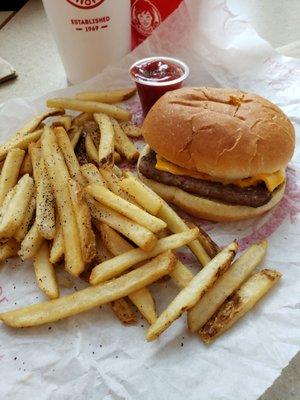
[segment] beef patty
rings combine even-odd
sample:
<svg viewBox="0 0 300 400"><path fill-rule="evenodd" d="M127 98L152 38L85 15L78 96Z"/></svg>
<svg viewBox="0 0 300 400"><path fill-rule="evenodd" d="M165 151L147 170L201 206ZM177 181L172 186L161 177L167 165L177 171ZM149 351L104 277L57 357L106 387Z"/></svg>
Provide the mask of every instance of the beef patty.
<svg viewBox="0 0 300 400"><path fill-rule="evenodd" d="M155 152L151 150L148 154L142 157L139 166L139 171L146 177L155 181L168 185L175 186L189 193L206 198L217 200L221 202L237 205L242 205L254 207L258 207L267 203L270 199L272 195L268 190L264 183L259 184L255 186L251 186L247 188L241 188L235 185L231 184L226 185L218 182L215 182L198 179L187 176L174 175L168 172L162 171L155 168L156 162L156 156Z"/></svg>

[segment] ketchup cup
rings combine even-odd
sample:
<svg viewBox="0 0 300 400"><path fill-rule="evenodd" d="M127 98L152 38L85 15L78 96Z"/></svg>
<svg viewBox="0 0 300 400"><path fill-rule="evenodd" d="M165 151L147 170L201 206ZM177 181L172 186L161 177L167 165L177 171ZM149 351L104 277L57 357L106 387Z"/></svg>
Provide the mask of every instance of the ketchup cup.
<svg viewBox="0 0 300 400"><path fill-rule="evenodd" d="M178 89L182 86L183 82L189 75L189 68L185 63L177 59L168 57L160 57L150 57L142 59L136 62L130 67L129 74L136 84L144 115L145 116L156 101L165 93L172 90Z"/></svg>

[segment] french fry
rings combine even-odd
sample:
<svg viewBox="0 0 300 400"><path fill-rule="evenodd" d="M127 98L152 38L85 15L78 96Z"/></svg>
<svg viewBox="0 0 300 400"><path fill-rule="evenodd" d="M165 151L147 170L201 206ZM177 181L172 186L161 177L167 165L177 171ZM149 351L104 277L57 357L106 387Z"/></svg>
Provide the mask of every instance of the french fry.
<svg viewBox="0 0 300 400"><path fill-rule="evenodd" d="M198 230L196 228L176 234L170 236L159 240L153 250L149 252L146 252L141 249L134 249L113 258L94 267L91 273L90 282L93 285L118 276L131 267L141 262L158 255L168 250L173 250L185 245L197 237Z"/></svg>
<svg viewBox="0 0 300 400"><path fill-rule="evenodd" d="M104 186L106 185L106 183L99 171L95 165L90 163L86 163L88 164L85 164L80 167L81 169L82 174L86 180L89 184L96 184Z"/></svg>
<svg viewBox="0 0 300 400"><path fill-rule="evenodd" d="M65 163L55 138L53 131L49 128L45 127L44 133L42 139L42 152L57 206L59 217L62 227L64 242L65 268L74 276L78 276L84 269L84 262L82 254L76 219L67 183L70 177Z"/></svg>
<svg viewBox="0 0 300 400"><path fill-rule="evenodd" d="M85 200L85 193L83 189L77 181L70 179L68 183L72 202L75 213L77 224L80 240L82 255L85 262L88 263L94 259L96 255L96 246L95 235L92 228L91 217L90 213L89 208Z"/></svg>
<svg viewBox="0 0 300 400"><path fill-rule="evenodd" d="M36 326L52 322L75 315L126 296L131 293L151 284L170 272L174 265L175 261L174 255L169 251L155 258L145 265L118 278L104 284L93 287L89 287L66 296L53 300L12 311L10 311L0 314L0 318L6 325L17 328L24 327Z"/></svg>
<svg viewBox="0 0 300 400"><path fill-rule="evenodd" d="M117 120L111 117L111 121L114 129L115 146L116 150L122 155L130 162L134 162L138 159L139 155L139 153L137 149L121 128Z"/></svg>
<svg viewBox="0 0 300 400"><path fill-rule="evenodd" d="M105 206L109 207L142 226L150 230L151 232L156 233L164 229L167 225L165 222L155 217L138 207L131 203L116 195L108 189L100 185L95 184L91 184L86 187L87 193L93 197L99 202Z"/></svg>
<svg viewBox="0 0 300 400"><path fill-rule="evenodd" d="M32 161L33 169L33 175L35 180L36 190L36 220L39 232L44 238L50 240L54 238L55 232L55 203L53 194L49 178L42 155L41 149L31 145L29 148L29 153Z"/></svg>
<svg viewBox="0 0 300 400"><path fill-rule="evenodd" d="M23 160L19 173L20 175L24 175L27 174L32 175L33 170L32 167L31 159L29 153L26 153L26 154Z"/></svg>
<svg viewBox="0 0 300 400"><path fill-rule="evenodd" d="M136 138L140 137L142 135L140 127L135 126L135 125L128 121L129 122L121 122L120 125L123 130L127 136L133 137Z"/></svg>
<svg viewBox="0 0 300 400"><path fill-rule="evenodd" d="M76 94L76 98L82 100L98 101L104 103L110 103L108 104L114 103L121 102L126 100L133 96L136 92L136 88L132 86L132 88L121 89L117 90L106 91L92 92L83 92Z"/></svg>
<svg viewBox="0 0 300 400"><path fill-rule="evenodd" d="M72 126L68 132L69 136L73 148L74 150L81 136L82 132L82 127L78 126Z"/></svg>
<svg viewBox="0 0 300 400"><path fill-rule="evenodd" d="M98 222L100 221L95 221L95 225L98 231L100 232L102 240L106 247L112 254L114 256L120 255L133 249L134 247L129 243L118 233L108 225L104 223Z"/></svg>
<svg viewBox="0 0 300 400"><path fill-rule="evenodd" d="M120 181L120 187L126 192L141 206L147 211L153 215L157 215L159 210L162 205L162 200L153 192L137 178L133 174L126 172L125 174L126 178Z"/></svg>
<svg viewBox="0 0 300 400"><path fill-rule="evenodd" d="M131 203L134 203L134 201L126 192L121 189L120 184L120 178L111 170L113 169L108 169L100 168L100 172L105 181L106 185L110 191L128 201Z"/></svg>
<svg viewBox="0 0 300 400"><path fill-rule="evenodd" d="M27 211L28 206L31 198L34 192L34 183L32 178L26 173L19 181L15 187L15 192L9 204L8 204L6 212L2 216L0 227L0 237L5 238L11 238L21 225Z"/></svg>
<svg viewBox="0 0 300 400"><path fill-rule="evenodd" d="M82 127L82 125L86 122L91 121L93 119L93 115L88 113L82 112L73 118L71 126Z"/></svg>
<svg viewBox="0 0 300 400"><path fill-rule="evenodd" d="M36 207L36 200L34 196L32 196L30 201L28 207L27 211L18 230L15 232L14 237L17 242L22 242L29 230L30 225L32 221Z"/></svg>
<svg viewBox="0 0 300 400"><path fill-rule="evenodd" d="M138 224L130 220L112 209L101 204L95 201L91 198L87 198L87 201L90 208L91 214L94 218L102 222L106 223L113 228L127 237L135 243L142 249L147 252L150 252L154 247L157 241L157 239L153 233L149 230Z"/></svg>
<svg viewBox="0 0 300 400"><path fill-rule="evenodd" d="M16 186L13 187L13 188L9 190L9 191L6 195L3 202L2 206L0 209L0 225L3 218L3 216L6 215L9 205L16 192Z"/></svg>
<svg viewBox="0 0 300 400"><path fill-rule="evenodd" d="M243 284L239 290L227 299L213 317L203 326L199 332L200 337L206 344L210 343L227 330L253 307L278 281L281 277L281 273L277 271L269 269L263 269L252 276Z"/></svg>
<svg viewBox="0 0 300 400"><path fill-rule="evenodd" d="M172 322L179 318L183 313L185 311L193 307L213 285L220 276L229 268L238 248L237 243L233 242L228 246L213 259L197 274L193 278L186 287L182 289L179 293L162 313L158 318L154 324L149 327L147 334L147 340L150 341L154 340L172 324Z"/></svg>
<svg viewBox="0 0 300 400"><path fill-rule="evenodd" d="M90 134L89 133L85 135L85 146L86 152L88 156L89 160L94 162L97 164L99 164L99 155L95 145Z"/></svg>
<svg viewBox="0 0 300 400"><path fill-rule="evenodd" d="M119 164L120 163L122 159L119 153L115 151L114 152L114 162L115 164Z"/></svg>
<svg viewBox="0 0 300 400"><path fill-rule="evenodd" d="M37 283L39 287L44 294L51 299L59 298L59 291L56 278L55 271L53 266L49 260L49 246L47 242L48 241L44 241L36 253L33 259L33 264Z"/></svg>
<svg viewBox="0 0 300 400"><path fill-rule="evenodd" d="M130 112L114 105L108 104L92 101L88 101L76 99L60 98L53 99L49 99L46 104L50 108L55 108L60 107L66 109L74 110L92 114L97 113L103 113L122 121L126 121L130 120L132 116Z"/></svg>
<svg viewBox="0 0 300 400"><path fill-rule="evenodd" d="M177 262L174 268L171 272L170 275L171 277L179 287L183 288L193 279L194 275L182 262L178 261Z"/></svg>
<svg viewBox="0 0 300 400"><path fill-rule="evenodd" d="M161 199L162 205L158 212L157 216L166 222L170 231L174 233L182 232L183 231L189 229L185 223L178 215L165 201ZM195 255L200 263L204 266L210 261L210 258L199 241L196 240L188 245L191 250Z"/></svg>
<svg viewBox="0 0 300 400"><path fill-rule="evenodd" d="M19 255L22 260L25 260L33 257L36 253L42 244L44 240L44 239L40 234L38 230L37 224L35 221L34 223L30 229L21 243L21 246L19 251L18 252Z"/></svg>
<svg viewBox="0 0 300 400"><path fill-rule="evenodd" d="M127 302L125 298L121 298L111 302L110 305L114 313L121 322L126 325L136 323L136 316L129 303Z"/></svg>
<svg viewBox="0 0 300 400"><path fill-rule="evenodd" d="M94 119L98 124L100 132L100 140L98 157L99 163L102 167L107 166L112 166L114 162L114 129L111 122L109 117L105 114L101 113L102 114L94 114Z"/></svg>
<svg viewBox="0 0 300 400"><path fill-rule="evenodd" d="M238 259L232 265L217 281L213 287L206 293L194 307L188 311L188 319L187 319L189 330L192 332L199 330L214 314L226 299L230 295L241 286L241 285L250 275L262 260L266 253L267 243L265 240L260 243L253 245Z"/></svg>
<svg viewBox="0 0 300 400"><path fill-rule="evenodd" d="M117 166L115 165L113 165L111 169L114 174L119 178L122 178L123 174L122 170Z"/></svg>
<svg viewBox="0 0 300 400"><path fill-rule="evenodd" d="M198 226L199 232L198 239L206 252L210 258L214 258L220 251L219 247L205 231L199 227ZM195 227L195 223L194 225L191 221L185 221L186 225L190 228Z"/></svg>
<svg viewBox="0 0 300 400"><path fill-rule="evenodd" d="M62 115L66 112L64 110L60 108L61 109L56 109L48 111L42 114L35 117L24 125L22 128L15 133L14 137L21 137L33 132L38 129L39 129L42 122L43 121L49 117L58 116L58 115Z"/></svg>
<svg viewBox="0 0 300 400"><path fill-rule="evenodd" d="M49 259L50 263L54 264L60 261L62 258L64 254L64 240L62 228L60 223L57 219L56 226L56 231L54 239L52 245Z"/></svg>
<svg viewBox="0 0 300 400"><path fill-rule="evenodd" d="M58 127L53 129L56 136L57 141L63 155L70 174L71 178L84 186L85 182L81 173L80 166L69 138L68 135L63 127Z"/></svg>
<svg viewBox="0 0 300 400"><path fill-rule="evenodd" d="M115 256L122 254L133 249L133 246L124 239L115 231L107 225L103 223L97 225L97 229L99 229L101 233L101 237L106 246L111 252ZM129 298L138 309L146 320L151 324L156 320L157 316L155 308L155 303L153 298L148 288L145 287L136 292L132 293L128 295Z"/></svg>
<svg viewBox="0 0 300 400"><path fill-rule="evenodd" d="M16 185L19 173L25 154L24 150L18 149L16 148L9 151L3 165L0 178L0 208L2 205L5 197L8 192L12 188Z"/></svg>
<svg viewBox="0 0 300 400"><path fill-rule="evenodd" d="M64 116L60 116L57 120L52 123L52 127L63 127L67 132L71 128L72 118L70 115L62 115Z"/></svg>
<svg viewBox="0 0 300 400"><path fill-rule="evenodd" d="M43 132L43 128L35 131L24 136L18 136L1 145L0 146L0 161L4 160L6 157L8 152L13 149L17 148L25 150L27 149L30 143L38 141L41 136Z"/></svg>
<svg viewBox="0 0 300 400"><path fill-rule="evenodd" d="M10 258L14 257L18 255L19 245L19 243L14 239L9 239L8 241L0 245L0 262L2 262Z"/></svg>

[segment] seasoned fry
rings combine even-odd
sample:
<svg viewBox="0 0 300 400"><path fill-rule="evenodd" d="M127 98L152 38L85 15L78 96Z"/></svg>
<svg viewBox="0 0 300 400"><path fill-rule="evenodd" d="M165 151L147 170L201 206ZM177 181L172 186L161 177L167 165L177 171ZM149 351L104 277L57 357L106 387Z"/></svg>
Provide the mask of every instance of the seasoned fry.
<svg viewBox="0 0 300 400"><path fill-rule="evenodd" d="M54 264L60 261L64 254L64 240L62 228L60 223L58 219L57 218L56 227L56 231L52 246L51 248L50 255L49 259L50 263Z"/></svg>
<svg viewBox="0 0 300 400"><path fill-rule="evenodd" d="M82 127L82 125L86 122L91 121L93 119L93 115L88 113L83 112L74 117L72 121L72 127L74 126L78 127Z"/></svg>
<svg viewBox="0 0 300 400"><path fill-rule="evenodd" d="M49 108L60 107L67 109L79 111L87 113L103 113L122 121L127 121L131 119L132 114L128 111L119 107L109 104L102 103L93 101L88 101L76 99L60 98L56 98L54 99L50 99L47 101L47 105Z"/></svg>
<svg viewBox="0 0 300 400"><path fill-rule="evenodd" d="M12 239L9 239L8 241L0 245L0 262L2 262L10 258L14 257L18 255L19 245L19 244L16 240Z"/></svg>
<svg viewBox="0 0 300 400"><path fill-rule="evenodd" d="M117 120L111 117L111 121L114 129L115 146L117 151L122 155L130 162L135 162L138 158L139 157L139 153L137 149L121 128Z"/></svg>
<svg viewBox="0 0 300 400"><path fill-rule="evenodd" d="M43 158L41 149L31 145L29 148L29 153L32 161L33 169L33 175L35 180L36 190L36 220L39 232L44 238L50 240L54 238L55 232L55 204L51 186Z"/></svg>
<svg viewBox="0 0 300 400"><path fill-rule="evenodd" d="M2 205L5 197L8 192L12 188L16 185L19 173L25 154L24 150L18 149L17 148L9 151L3 165L0 178L0 208Z"/></svg>
<svg viewBox="0 0 300 400"><path fill-rule="evenodd" d="M110 103L108 104L124 101L128 99L133 96L136 92L136 88L132 86L132 88L121 89L108 91L90 92L83 92L76 94L76 98L82 100L98 101L104 103Z"/></svg>
<svg viewBox="0 0 300 400"><path fill-rule="evenodd" d="M147 340L151 341L155 339L163 332L178 318L183 314L183 312L193 307L213 285L220 275L222 275L229 267L237 251L238 247L236 242L233 242L213 259L197 274L193 278L186 287L182 289L179 293L158 318L154 324L149 327L147 334Z"/></svg>
<svg viewBox="0 0 300 400"><path fill-rule="evenodd" d="M26 173L19 181L15 187L15 192L9 204L8 204L6 212L2 214L2 217L0 225L0 237L5 238L13 237L14 234L18 229L21 225L27 211L28 206L31 198L34 192L34 183L32 178Z"/></svg>
<svg viewBox="0 0 300 400"><path fill-rule="evenodd" d="M103 223L97 225L97 229L99 229L101 233L101 237L106 246L111 252L115 256L119 255L133 249L133 246L124 239L115 231L107 225ZM129 298L135 305L139 310L145 319L151 324L155 321L157 317L155 307L155 303L153 298L148 288L143 288L138 291L128 295Z"/></svg>
<svg viewBox="0 0 300 400"><path fill-rule="evenodd" d="M13 187L13 188L9 190L9 191L6 195L3 202L2 206L0 209L0 225L3 218L3 216L6 214L11 201L14 196L16 192L16 186Z"/></svg>
<svg viewBox="0 0 300 400"><path fill-rule="evenodd" d="M123 172L122 171L118 166L114 165L113 165L111 169L114 174L119 178L121 178L123 176Z"/></svg>
<svg viewBox="0 0 300 400"><path fill-rule="evenodd" d="M31 159L29 153L26 153L26 154L23 160L19 173L20 175L24 175L27 174L32 175L33 170L32 167Z"/></svg>
<svg viewBox="0 0 300 400"><path fill-rule="evenodd" d="M35 117L24 125L20 130L15 133L14 137L19 137L24 136L35 131L35 130L39 129L42 122L43 121L49 117L58 116L58 115L62 115L65 113L64 109L59 108L61 109L56 109L48 111L42 114Z"/></svg>
<svg viewBox="0 0 300 400"><path fill-rule="evenodd" d="M44 133L42 139L42 151L50 181L55 198L63 233L64 241L65 267L72 275L77 276L84 270L84 261L82 255L76 219L67 183L70 177L65 163L55 138L53 131L49 128L45 127Z"/></svg>
<svg viewBox="0 0 300 400"><path fill-rule="evenodd" d="M150 230L151 232L156 233L164 229L167 225L165 222L148 213L140 208L118 196L106 188L100 185L95 184L91 184L86 187L87 194L89 194L102 204L113 209L126 217Z"/></svg>
<svg viewBox="0 0 300 400"><path fill-rule="evenodd" d="M126 173L127 178L120 180L120 187L131 196L132 196L135 201L147 211L153 215L157 215L159 210L162 205L162 200L136 177L132 174L127 172Z"/></svg>
<svg viewBox="0 0 300 400"><path fill-rule="evenodd" d="M151 231L136 223L130 220L112 209L101 204L97 202L90 198L87 198L88 205L89 205L92 216L96 219L107 224L130 239L145 251L147 252L152 250L157 242L157 238L155 236Z"/></svg>
<svg viewBox="0 0 300 400"><path fill-rule="evenodd" d="M58 127L53 129L59 146L63 155L70 174L71 178L83 185L86 184L81 173L80 166L71 143L68 135L63 127Z"/></svg>
<svg viewBox="0 0 300 400"><path fill-rule="evenodd" d="M72 118L70 115L62 115L64 116L60 116L57 120L52 123L52 127L63 127L67 132L71 128Z"/></svg>
<svg viewBox="0 0 300 400"><path fill-rule="evenodd" d="M99 155L95 145L90 134L86 134L85 139L85 146L86 152L89 158L89 160L94 162L97 164L99 164Z"/></svg>
<svg viewBox="0 0 300 400"><path fill-rule="evenodd" d="M36 142L41 136L43 132L43 129L40 129L26 135L24 136L18 136L1 145L0 146L0 161L4 160L7 155L8 152L12 149L17 148L25 150L27 149L29 144L33 142Z"/></svg>
<svg viewBox="0 0 300 400"><path fill-rule="evenodd" d="M121 122L120 125L123 130L127 136L128 136L136 138L140 137L142 135L140 127L135 126L132 122Z"/></svg>
<svg viewBox="0 0 300 400"><path fill-rule="evenodd" d="M200 337L205 343L209 344L228 329L252 308L253 308L258 301L277 283L281 276L281 273L277 271L269 269L263 269L252 276L243 284L239 290L227 299L213 317L203 326L199 332Z"/></svg>
<svg viewBox="0 0 300 400"><path fill-rule="evenodd" d="M100 132L100 140L98 156L99 163L102 167L107 166L112 166L114 162L114 129L111 122L109 117L105 114L101 113L102 114L94 114L94 119L98 124Z"/></svg>
<svg viewBox="0 0 300 400"><path fill-rule="evenodd" d="M218 280L215 284L188 313L188 326L190 331L194 332L200 329L213 315L227 298L231 294L240 287L240 286L250 275L262 260L265 255L267 247L267 241L263 241L252 246L238 259L232 265Z"/></svg>
<svg viewBox="0 0 300 400"><path fill-rule="evenodd" d="M36 253L33 259L33 262L36 279L38 285L41 290L45 295L51 299L59 298L59 291L56 278L55 271L53 266L49 260L49 247L47 241L44 241Z"/></svg>
<svg viewBox="0 0 300 400"><path fill-rule="evenodd" d="M106 183L103 178L99 171L95 165L90 163L86 163L88 164L85 164L80 167L81 169L82 174L86 180L89 184L96 184L104 186L106 185Z"/></svg>
<svg viewBox="0 0 300 400"><path fill-rule="evenodd" d="M171 207L162 199L162 205L157 215L160 218L166 222L170 231L174 233L182 232L183 231L189 229L185 223ZM195 255L201 264L204 266L210 261L210 258L199 241L196 240L188 245L191 250Z"/></svg>
<svg viewBox="0 0 300 400"><path fill-rule="evenodd" d="M130 305L126 300L125 298L121 298L111 302L110 305L114 313L121 322L126 325L136 323L136 316Z"/></svg>
<svg viewBox="0 0 300 400"><path fill-rule="evenodd" d="M34 196L32 196L28 206L28 208L24 218L23 219L21 224L17 231L15 232L14 237L17 242L21 242L25 237L28 231L33 218L36 207L36 200Z"/></svg>
<svg viewBox="0 0 300 400"><path fill-rule="evenodd" d="M220 251L220 250L219 246L215 243L209 235L209 234L199 227L198 226L199 232L198 239L206 252L210 258L214 258ZM194 225L191 221L185 221L186 225L190 228L195 227L195 223Z"/></svg>
<svg viewBox="0 0 300 400"><path fill-rule="evenodd" d="M78 126L74 126L70 128L68 132L72 147L73 147L74 150L81 136L82 132L82 127Z"/></svg>
<svg viewBox="0 0 300 400"><path fill-rule="evenodd" d="M170 236L159 240L153 250L149 252L146 252L140 249L134 249L113 258L94 267L90 277L90 283L93 285L115 277L119 275L131 267L139 263L157 255L165 251L175 249L185 245L191 241L197 236L198 231L196 228L176 234Z"/></svg>
<svg viewBox="0 0 300 400"><path fill-rule="evenodd" d="M176 262L174 257L170 251L162 254L143 266L116 279L101 285L84 289L76 292L70 295L53 300L12 311L7 312L0 314L0 319L7 325L13 327L27 327L40 325L56 321L83 312L126 296L129 294L149 285L170 272Z"/></svg>
<svg viewBox="0 0 300 400"><path fill-rule="evenodd" d="M21 243L21 245L20 249L18 253L21 259L24 260L31 258L34 256L42 244L44 240L44 239L40 234L38 230L37 224L35 221L34 223L30 229Z"/></svg>
<svg viewBox="0 0 300 400"><path fill-rule="evenodd" d="M90 213L89 208L85 200L85 193L83 189L77 181L70 179L68 183L72 202L75 213L81 246L81 249L84 261L87 263L91 262L96 256L96 246L95 235L92 228L91 217Z"/></svg>

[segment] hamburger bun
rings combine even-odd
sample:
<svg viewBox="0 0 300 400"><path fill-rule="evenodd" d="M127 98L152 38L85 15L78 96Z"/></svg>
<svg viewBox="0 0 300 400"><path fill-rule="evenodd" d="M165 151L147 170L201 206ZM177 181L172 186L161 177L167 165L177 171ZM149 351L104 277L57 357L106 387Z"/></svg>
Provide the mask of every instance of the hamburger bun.
<svg viewBox="0 0 300 400"><path fill-rule="evenodd" d="M138 161L138 174L140 179L149 187L166 201L177 206L189 214L199 218L214 221L235 221L257 217L268 211L276 205L283 197L285 189L285 183L281 184L278 188L273 191L271 199L268 203L256 208L247 206L226 204L215 200L205 198L188 193L175 186L170 186L157 182L142 175L139 169L139 165L140 161L145 154L150 151L149 146L145 146Z"/></svg>
<svg viewBox="0 0 300 400"><path fill-rule="evenodd" d="M254 176L260 173L273 173L280 169L285 168L293 153L295 144L295 134L293 126L287 117L277 106L260 96L232 89L214 88L204 88L185 88L168 92L157 101L147 115L142 128L142 133L146 141L156 153L179 166L223 179L241 179Z"/></svg>

